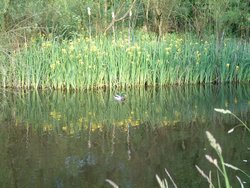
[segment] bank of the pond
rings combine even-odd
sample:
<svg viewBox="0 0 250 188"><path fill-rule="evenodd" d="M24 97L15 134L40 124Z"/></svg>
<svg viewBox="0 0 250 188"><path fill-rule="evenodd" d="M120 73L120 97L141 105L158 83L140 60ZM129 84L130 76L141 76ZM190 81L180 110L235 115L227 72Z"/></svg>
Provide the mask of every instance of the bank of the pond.
<svg viewBox="0 0 250 188"><path fill-rule="evenodd" d="M123 88L143 86L150 86L174 84L207 83L236 82L249 82L250 78L250 48L247 42L234 39L226 39L219 44L213 37L201 40L195 38L188 35L180 35L168 34L158 41L156 37L149 34L138 32L132 40L128 42L128 38L127 34L121 34L116 36L116 40L111 37L101 36L94 38L87 38L82 36L78 36L71 40L62 40L52 37L42 37L34 39L30 42L25 44L21 50L15 51L9 55L1 54L1 60L0 81L1 87L24 88L42 88L65 89L88 89L108 87L119 87Z"/></svg>

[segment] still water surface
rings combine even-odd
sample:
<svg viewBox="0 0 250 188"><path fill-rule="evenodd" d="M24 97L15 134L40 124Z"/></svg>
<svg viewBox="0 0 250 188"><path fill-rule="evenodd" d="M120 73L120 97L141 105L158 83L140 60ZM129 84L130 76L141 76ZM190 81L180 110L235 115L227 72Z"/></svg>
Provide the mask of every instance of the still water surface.
<svg viewBox="0 0 250 188"><path fill-rule="evenodd" d="M214 108L222 108L231 110L249 125L250 121L250 85L235 86L231 85L226 86L172 87L161 89L135 90L125 91L127 95L125 102L121 103L114 100L113 96L116 91L74 92L70 93L46 91L37 92L33 91L11 91L1 90L0 95L0 183L1 187L47 187L63 188L68 187L111 187L104 179L110 179L115 182L122 188L132 188L143 187L148 188L159 187L154 175L158 174L161 178L167 178L170 183L164 169L168 170L178 187L208 187L206 182L195 169L196 164L207 173L214 168L205 158L205 153L217 158L215 153L211 148L205 135L205 131L210 131L221 145L225 161L238 167L250 174L250 135L242 128L237 128L231 135L226 132L239 123L232 116L215 113ZM235 175L241 176L242 181L246 181L245 187L250 187L250 180L238 172L228 169L229 173L232 178L232 184L238 186ZM211 174L216 175L215 170Z"/></svg>

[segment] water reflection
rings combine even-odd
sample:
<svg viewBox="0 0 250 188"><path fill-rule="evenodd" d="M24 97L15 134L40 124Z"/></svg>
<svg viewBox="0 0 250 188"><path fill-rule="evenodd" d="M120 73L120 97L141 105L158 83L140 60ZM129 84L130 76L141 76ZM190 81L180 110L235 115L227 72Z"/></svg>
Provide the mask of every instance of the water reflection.
<svg viewBox="0 0 250 188"><path fill-rule="evenodd" d="M234 112L249 124L250 106L249 86L240 86L236 87L230 86L209 86L207 87L175 87L153 90L140 90L126 91L127 97L125 103L118 103L112 98L115 91L76 93L66 93L45 91L41 92L32 92L2 91L0 95L2 101L0 108L1 113L0 118L1 122L0 131L0 184L4 187L110 187L105 181L108 177L122 187L158 187L155 177L155 173L165 178L164 168L167 168L179 187L204 187L208 185L199 175L193 166L197 164L207 172L213 167L203 158L205 154L214 154L205 137L205 131L209 130L215 136L222 147L226 161L241 168L249 173L249 163L242 160L249 160L250 153L249 146L250 136L241 128L229 135L225 133L239 122L229 116L224 116L213 111L214 107L227 108ZM238 175L244 180L244 176Z"/></svg>

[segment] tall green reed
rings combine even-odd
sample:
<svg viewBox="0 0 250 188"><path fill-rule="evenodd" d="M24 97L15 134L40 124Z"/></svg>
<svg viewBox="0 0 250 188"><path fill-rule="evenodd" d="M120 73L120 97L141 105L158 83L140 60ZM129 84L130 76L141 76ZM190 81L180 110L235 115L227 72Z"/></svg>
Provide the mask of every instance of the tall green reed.
<svg viewBox="0 0 250 188"><path fill-rule="evenodd" d="M112 24L113 22L112 26L113 38L114 42L116 39L115 26L115 13L116 12L112 11Z"/></svg>
<svg viewBox="0 0 250 188"><path fill-rule="evenodd" d="M113 33L113 37L104 35L93 38L93 36L85 37L81 35L75 37L70 40L61 40L41 36L26 44L20 52L14 52L11 59L16 63L11 63L6 59L6 63L2 63L5 69L1 69L0 78L2 87L41 88L76 90L102 88L125 88L147 86L161 86L172 84L217 83L246 81L250 81L250 65L247 61L249 58L249 48L247 43L242 42L231 39L226 39L220 55L220 61L217 62L215 50L216 41L211 37L205 41L196 39L195 37L170 34L164 36L162 40L158 41L155 35L144 33L140 31L136 31L135 43L131 44L123 33Z"/></svg>

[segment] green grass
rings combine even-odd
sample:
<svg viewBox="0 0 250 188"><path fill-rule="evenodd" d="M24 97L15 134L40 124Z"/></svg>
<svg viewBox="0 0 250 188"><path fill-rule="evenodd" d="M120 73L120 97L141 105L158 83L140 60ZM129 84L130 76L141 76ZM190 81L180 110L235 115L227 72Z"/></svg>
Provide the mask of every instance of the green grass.
<svg viewBox="0 0 250 188"><path fill-rule="evenodd" d="M205 155L206 159L216 168L217 175L213 176L210 170L208 175L197 165L195 165L196 168L202 177L205 178L208 183L209 187L209 188L222 187L228 188L232 188L232 183L231 185L232 179L229 177L228 172L228 168L232 170L240 172L245 175L249 180L250 176L250 175L245 172L239 168L231 164L225 162L222 152L222 149L220 145L209 131L206 131L206 135L211 146L215 152L217 156L217 158L209 155ZM249 133L249 127L238 117L235 114L228 110L214 108L216 109L213 109L217 112L225 114L229 114L233 116L235 118L241 123L240 125L244 127ZM166 178L162 179L161 180L157 174L156 177L160 188L168 188L168 182ZM236 177L238 181L242 188L244 187L243 181L236 175ZM165 170L166 172L174 186L174 187L178 187L177 186L174 182L166 169ZM232 133L235 127L228 132L228 133Z"/></svg>
<svg viewBox="0 0 250 188"><path fill-rule="evenodd" d="M216 183L216 179L217 177L217 184L218 187L222 187L231 188L232 186L230 182L233 180L229 178L227 170L229 168L233 170L238 171L242 173L248 178L250 178L250 175L249 175L242 170L230 164L225 162L222 154L222 150L221 147L214 137L210 132L206 131L206 134L211 146L215 151L217 155L218 159L218 161L216 157L214 159L213 157L209 155L205 155L206 159L215 167L217 171L217 175L213 180L211 170L209 173L209 175L208 175L196 165L195 166L198 171L207 181L209 185L209 187L213 188L217 187L214 184ZM244 187L242 180L236 175L237 180L238 180L241 187Z"/></svg>
<svg viewBox="0 0 250 188"><path fill-rule="evenodd" d="M74 90L80 90L100 88L126 88L146 86L162 86L172 84L218 83L227 82L248 82L250 79L250 49L248 43L234 39L226 39L219 50L219 54L216 55L216 40L212 37L203 40L199 40L189 35L180 35L168 34L160 41L153 35L147 34L137 31L135 35L134 42L128 42L127 34L121 33L117 34L115 42L110 36L101 36L90 39L82 36L78 36L70 40L62 40L51 37L41 37L33 39L28 43L25 43L19 51L12 51L11 58L4 53L0 53L1 58L0 83L0 87L21 88L42 88Z"/></svg>
<svg viewBox="0 0 250 188"><path fill-rule="evenodd" d="M206 135L209 141L210 145L215 151L219 159L211 157L210 155L205 155L206 159L212 164L214 165L217 170L217 177L218 187L223 187L230 188L232 187L230 181L230 179L228 175L227 168L229 168L242 173L248 178L250 178L250 175L249 175L242 170L230 164L225 162L222 154L222 150L220 145L209 131L206 131ZM221 109L215 108L214 110L217 112L225 114L229 114L231 115L239 121L241 126L245 127L245 128L249 133L249 127L238 117L235 114L228 110ZM213 188L215 187L214 183L215 183L211 176L211 170L209 174L210 175L205 174L196 164L196 167L200 174L206 179L209 184L209 187ZM241 179L237 176L236 177L238 181L242 188L244 186ZM228 133L232 133L236 127L234 127L234 128L228 131Z"/></svg>

